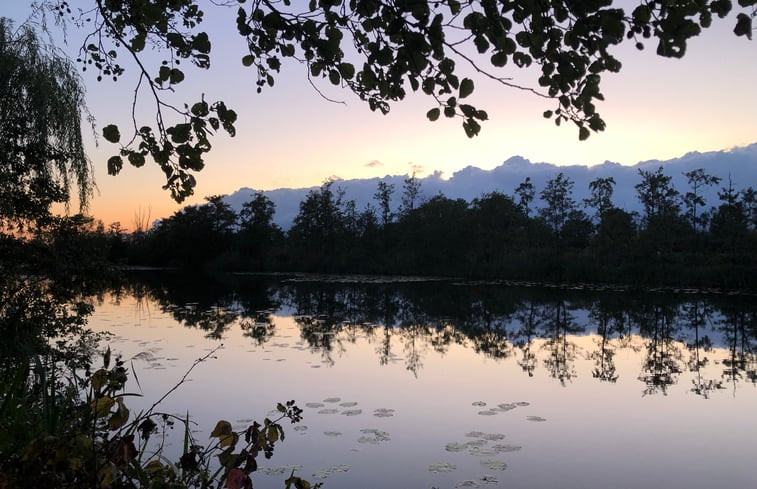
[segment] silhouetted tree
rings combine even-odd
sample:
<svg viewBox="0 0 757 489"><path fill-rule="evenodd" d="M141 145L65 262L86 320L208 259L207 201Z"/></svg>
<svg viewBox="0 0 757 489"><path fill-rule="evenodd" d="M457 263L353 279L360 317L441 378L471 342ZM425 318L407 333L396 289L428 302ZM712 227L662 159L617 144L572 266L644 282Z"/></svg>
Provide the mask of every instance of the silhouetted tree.
<svg viewBox="0 0 757 489"><path fill-rule="evenodd" d="M254 261L256 269L266 269L272 265L270 262L273 256L276 247L282 245L283 233L279 226L274 223L275 205L268 197L258 191L251 199L243 204L239 216L239 229L237 235L240 250L245 258Z"/></svg>
<svg viewBox="0 0 757 489"><path fill-rule="evenodd" d="M600 224L609 210L614 208L612 201L613 190L616 183L613 177L598 177L590 182L589 186L591 194L590 198L584 199L584 206L595 209L595 221Z"/></svg>
<svg viewBox="0 0 757 489"><path fill-rule="evenodd" d="M389 223L391 223L394 217L391 207L391 197L394 192L394 184L387 184L386 182L380 181L377 185L377 190L373 197L376 201L378 205L380 222L382 227L386 228Z"/></svg>
<svg viewBox="0 0 757 489"><path fill-rule="evenodd" d="M530 218L530 205L535 196L535 190L530 177L526 177L526 179L516 187L515 192L518 198L518 205L525 214L526 216Z"/></svg>
<svg viewBox="0 0 757 489"><path fill-rule="evenodd" d="M685 173L690 187L690 191L686 192L683 197L683 202L687 210L686 214L695 231L699 232L705 229L707 222L707 215L699 212L699 209L704 207L706 203L701 193L703 189L709 186L716 185L722 180L718 177L706 173L703 169L699 168Z"/></svg>
<svg viewBox="0 0 757 489"><path fill-rule="evenodd" d="M0 17L0 232L5 228L16 231L49 217L51 204L68 204L71 190L76 186L80 210L85 210L93 188L93 178L91 164L84 151L82 136L82 116L88 117L82 82L72 63L53 47L45 45L29 25L14 26L10 20Z"/></svg>
<svg viewBox="0 0 757 489"><path fill-rule="evenodd" d="M406 215L415 209L419 202L421 195L421 184L420 180L416 178L414 171L412 175L404 180L400 211L401 214Z"/></svg>
<svg viewBox="0 0 757 489"><path fill-rule="evenodd" d="M549 180L540 195L546 206L538 210L539 214L548 224L552 230L555 236L560 236L560 232L567 221L571 213L576 210L575 202L572 197L572 192L574 183L570 178L566 177L561 171L556 177Z"/></svg>

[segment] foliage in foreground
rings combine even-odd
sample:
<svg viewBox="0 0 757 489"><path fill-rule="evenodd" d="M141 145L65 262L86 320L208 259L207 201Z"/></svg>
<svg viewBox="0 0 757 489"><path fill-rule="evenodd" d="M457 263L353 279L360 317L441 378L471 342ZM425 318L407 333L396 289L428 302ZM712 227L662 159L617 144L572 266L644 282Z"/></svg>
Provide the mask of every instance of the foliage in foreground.
<svg viewBox="0 0 757 489"><path fill-rule="evenodd" d="M577 128L579 140L606 128L598 107L603 99L602 77L622 70L621 60L616 56L624 42L640 49L655 44L657 56L683 58L691 40L722 19L734 26L734 34L751 40L757 0L722 0L625 2L621 1L442 0L394 1L361 0L279 1L241 0L236 1L156 0L101 1L83 0L38 0L38 12L50 12L60 21L82 29L84 37L77 62L99 80L118 79L129 69L136 75L132 107L140 106L143 98L154 107L154 122L147 122L133 109L131 127L104 126L103 139L118 145L118 152L108 160L108 173L117 175L126 163L139 168L152 159L165 174L165 187L178 202L192 194L196 184L194 175L204 167L212 136L222 130L234 136L237 114L220 100L173 100L172 96L192 74L188 66L209 70L220 38L206 31L206 12L225 23L226 29L238 34L239 63L250 70L257 92L273 86L284 70L299 64L316 92L333 85L355 95L373 111L386 114L394 104L414 92L428 97L430 108L426 115L431 122L444 117L461 121L467 137L476 136L489 115L476 102L476 84L483 79L545 100L544 118ZM233 46L223 46L222 57L233 56Z"/></svg>
<svg viewBox="0 0 757 489"><path fill-rule="evenodd" d="M183 418L157 411L160 402L182 384L192 369L215 353L217 348L195 362L178 384L148 409L132 415L125 400L136 394L124 390L127 380L127 369L120 357L111 364L110 349L103 356L103 366L93 373L80 376L73 370L62 369L53 362L46 365L40 357L35 357L30 370L25 364L14 370L4 370L0 401L0 488L32 487L81 488L198 488L223 487L233 489L252 488L251 474L257 470L257 458L261 454L270 459L277 443L284 440L285 436L281 421L299 422L302 412L292 400L277 406L280 417L253 423L243 431L234 431L228 421L220 420L210 435L211 441L206 447L193 437L189 413ZM164 449L168 431L176 424L183 427L183 449L179 460L170 461ZM310 483L292 474L285 482L287 488L309 489Z"/></svg>

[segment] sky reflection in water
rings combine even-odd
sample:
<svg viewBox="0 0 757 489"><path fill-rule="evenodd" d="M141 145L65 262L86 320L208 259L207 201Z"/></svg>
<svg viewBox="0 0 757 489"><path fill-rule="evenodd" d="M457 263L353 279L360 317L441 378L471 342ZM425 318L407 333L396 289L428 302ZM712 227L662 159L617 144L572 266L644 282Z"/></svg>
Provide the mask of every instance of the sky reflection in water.
<svg viewBox="0 0 757 489"><path fill-rule="evenodd" d="M147 404L172 387L196 358L223 342L217 357L197 367L187 383L166 400L164 410L182 415L188 408L197 423L201 442L218 419L227 419L240 430L254 419L261 420L278 402L293 399L304 409L303 422L285 428L287 438L253 478L256 488L279 487L291 471L329 488L370 487L676 488L751 487L757 478L752 449L757 432L755 374L756 319L754 300L687 296L575 293L440 283L364 285L279 283L278 279L223 287L193 295L171 286L137 285L110 296L98 306L90 325L113 333L112 349L133 360L145 397L131 405Z"/></svg>

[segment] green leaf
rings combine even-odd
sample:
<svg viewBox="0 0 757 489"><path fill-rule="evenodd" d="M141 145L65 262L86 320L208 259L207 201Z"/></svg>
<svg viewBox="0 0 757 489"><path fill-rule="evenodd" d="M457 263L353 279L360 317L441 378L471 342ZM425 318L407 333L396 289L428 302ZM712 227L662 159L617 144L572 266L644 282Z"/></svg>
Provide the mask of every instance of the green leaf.
<svg viewBox="0 0 757 489"><path fill-rule="evenodd" d="M579 140L582 141L587 140L590 135L590 130L587 128L582 126L579 130Z"/></svg>
<svg viewBox="0 0 757 489"><path fill-rule="evenodd" d="M434 109L429 110L426 115L429 120L433 122L437 120L440 116L440 109L438 108L432 108Z"/></svg>
<svg viewBox="0 0 757 489"><path fill-rule="evenodd" d="M112 143L118 143L120 139L120 133L118 127L115 125L111 124L104 127L102 131L104 138L108 141Z"/></svg>
<svg viewBox="0 0 757 489"><path fill-rule="evenodd" d="M474 82L468 78L464 78L460 85L459 94L459 98L465 98L471 94L474 90Z"/></svg>
<svg viewBox="0 0 757 489"><path fill-rule="evenodd" d="M242 62L243 66L248 67L252 65L254 61L254 57L251 55L245 55L244 57L243 55Z"/></svg>

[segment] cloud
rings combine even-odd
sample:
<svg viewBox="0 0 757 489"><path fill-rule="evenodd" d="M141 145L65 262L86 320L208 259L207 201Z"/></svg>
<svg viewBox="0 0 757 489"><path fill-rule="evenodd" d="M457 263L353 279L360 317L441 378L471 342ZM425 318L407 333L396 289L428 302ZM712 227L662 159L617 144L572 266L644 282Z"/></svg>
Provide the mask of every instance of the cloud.
<svg viewBox="0 0 757 489"><path fill-rule="evenodd" d="M381 161L377 160L373 160L363 166L367 167L372 168L384 166L384 165Z"/></svg>
<svg viewBox="0 0 757 489"><path fill-rule="evenodd" d="M415 164L411 162L407 162L411 166L412 174L419 175L423 174L427 171L426 170L424 166L419 164Z"/></svg>

